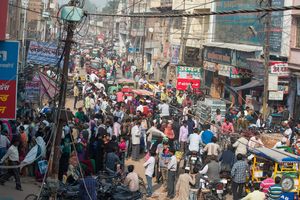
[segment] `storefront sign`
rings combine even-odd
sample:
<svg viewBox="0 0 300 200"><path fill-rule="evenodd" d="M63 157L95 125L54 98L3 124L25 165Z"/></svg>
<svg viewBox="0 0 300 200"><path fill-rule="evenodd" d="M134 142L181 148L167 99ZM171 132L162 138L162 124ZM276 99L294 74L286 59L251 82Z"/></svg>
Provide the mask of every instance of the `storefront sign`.
<svg viewBox="0 0 300 200"><path fill-rule="evenodd" d="M7 42L0 42L0 98L0 119L16 119L16 110L17 90L17 80L18 62L19 46L19 42L15 41L11 41Z"/></svg>
<svg viewBox="0 0 300 200"><path fill-rule="evenodd" d="M180 49L180 45L172 45L171 50L171 64L176 64L174 65L178 64L179 60Z"/></svg>
<svg viewBox="0 0 300 200"><path fill-rule="evenodd" d="M269 91L269 100L278 100L279 101L283 100L283 98L284 92L282 91Z"/></svg>
<svg viewBox="0 0 300 200"><path fill-rule="evenodd" d="M205 47L204 52L204 60L206 61L223 64L227 65L231 65L232 64L232 60L231 56L232 50L228 49L224 49L220 47L221 48L215 47Z"/></svg>
<svg viewBox="0 0 300 200"><path fill-rule="evenodd" d="M268 90L271 91L277 91L278 89L278 75L276 74L269 74L268 83Z"/></svg>
<svg viewBox="0 0 300 200"><path fill-rule="evenodd" d="M236 79L251 78L252 74L250 70L249 72L249 70L235 67L231 67L230 74L230 78L232 79Z"/></svg>
<svg viewBox="0 0 300 200"><path fill-rule="evenodd" d="M209 71L215 72L216 70L216 66L217 64L212 62L204 61L203 64L203 69Z"/></svg>
<svg viewBox="0 0 300 200"><path fill-rule="evenodd" d="M186 90L188 85L192 83L193 83L192 86L194 88L199 88L200 86L201 73L202 74L201 68L189 67L182 66L178 66L177 69L177 89L180 90Z"/></svg>
<svg viewBox="0 0 300 200"><path fill-rule="evenodd" d="M61 53L58 49L58 48L57 44L53 43L41 42L31 41L30 44L28 51L27 60L27 62L36 64L45 65L57 65L60 59Z"/></svg>
<svg viewBox="0 0 300 200"><path fill-rule="evenodd" d="M230 79L230 76L231 66L219 64L220 65L217 65L218 70L218 74L222 76L229 77Z"/></svg>
<svg viewBox="0 0 300 200"><path fill-rule="evenodd" d="M25 92L26 100L30 102L37 103L39 102L40 92L40 83L36 81L28 81L27 83L26 81L25 88Z"/></svg>
<svg viewBox="0 0 300 200"><path fill-rule="evenodd" d="M200 88L200 83L201 83L200 79L187 79L177 78L177 90L187 90L188 85L192 83L192 88Z"/></svg>
<svg viewBox="0 0 300 200"><path fill-rule="evenodd" d="M270 62L271 73L273 74L277 74L281 77L283 77L288 76L290 72L289 71L288 67L288 63L284 62Z"/></svg>

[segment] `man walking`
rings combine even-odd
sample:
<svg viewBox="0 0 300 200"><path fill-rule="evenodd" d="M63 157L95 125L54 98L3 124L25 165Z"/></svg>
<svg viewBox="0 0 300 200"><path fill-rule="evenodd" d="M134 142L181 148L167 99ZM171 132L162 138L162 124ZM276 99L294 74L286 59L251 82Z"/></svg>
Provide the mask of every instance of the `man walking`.
<svg viewBox="0 0 300 200"><path fill-rule="evenodd" d="M240 200L244 192L244 188L246 181L248 166L248 164L243 160L243 156L242 154L238 154L237 157L237 161L233 166L232 170L231 171L232 180L232 184L233 200Z"/></svg>
<svg viewBox="0 0 300 200"><path fill-rule="evenodd" d="M168 164L168 178L167 187L168 193L167 197L171 199L173 199L175 196L175 180L177 168L177 159L175 155L175 150L173 149L170 150L171 157L170 162Z"/></svg>
<svg viewBox="0 0 300 200"><path fill-rule="evenodd" d="M150 157L143 165L145 168L146 169L145 172L147 183L147 197L151 197L153 192L152 183L152 179L154 171L155 161L155 157L156 153L154 152L149 153L152 155Z"/></svg>
<svg viewBox="0 0 300 200"><path fill-rule="evenodd" d="M18 147L20 143L21 142L17 139L13 139L12 145L10 147L6 153L0 161L0 165L2 163L8 158L8 162L10 166L15 166L19 165L19 156ZM19 167L17 167L8 170L8 173L0 175L0 184L2 185L12 176L14 176L16 183L16 190L22 191L22 189L20 179L20 171Z"/></svg>

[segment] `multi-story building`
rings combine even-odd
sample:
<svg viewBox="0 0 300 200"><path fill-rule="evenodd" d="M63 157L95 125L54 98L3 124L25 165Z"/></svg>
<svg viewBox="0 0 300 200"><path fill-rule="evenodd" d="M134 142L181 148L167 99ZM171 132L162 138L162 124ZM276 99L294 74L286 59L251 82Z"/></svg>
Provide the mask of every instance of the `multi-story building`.
<svg viewBox="0 0 300 200"><path fill-rule="evenodd" d="M290 92L289 92L291 96L290 103L291 101L290 106L292 107L291 111L293 111L293 117L296 121L300 119L300 58L300 11L293 10L291 14L292 14L291 29L290 51L288 63L288 66L291 71ZM298 5L300 4L300 0L294 0L293 3L294 5Z"/></svg>

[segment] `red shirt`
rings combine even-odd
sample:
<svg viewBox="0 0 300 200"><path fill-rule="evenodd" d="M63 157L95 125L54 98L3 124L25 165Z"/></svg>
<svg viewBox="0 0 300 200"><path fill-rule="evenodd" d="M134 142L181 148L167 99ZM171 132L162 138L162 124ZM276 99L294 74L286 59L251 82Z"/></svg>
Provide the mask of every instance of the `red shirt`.
<svg viewBox="0 0 300 200"><path fill-rule="evenodd" d="M146 116L148 116L150 111L148 106L143 106L143 114Z"/></svg>
<svg viewBox="0 0 300 200"><path fill-rule="evenodd" d="M222 125L222 133L227 134L233 133L234 132L234 128L232 123L231 122L227 124L225 121Z"/></svg>

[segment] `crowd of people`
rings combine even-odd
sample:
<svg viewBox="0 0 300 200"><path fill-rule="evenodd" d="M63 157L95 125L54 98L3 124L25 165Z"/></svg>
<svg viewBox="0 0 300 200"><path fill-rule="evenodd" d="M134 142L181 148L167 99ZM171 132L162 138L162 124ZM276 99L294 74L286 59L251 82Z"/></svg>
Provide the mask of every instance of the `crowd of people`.
<svg viewBox="0 0 300 200"><path fill-rule="evenodd" d="M138 176L133 165L126 166L126 160L140 161L144 160L145 175L147 184L147 197L151 197L155 193L152 185L154 176L157 183L162 183L163 191L167 193L168 198L182 200L196 200L201 187L201 177L205 176L210 180L218 180L221 171L229 171L232 178L232 185L233 199L278 199L282 191L279 177L272 179L270 175L259 187L255 186L255 190L246 196L244 191L249 173L249 166L247 158L250 149L264 146L258 131L253 131L251 136L244 133L239 135L236 141L224 148L220 146L220 141L223 134L229 136L254 125L258 128L262 128L264 123L261 117L255 117L253 110L249 107L238 109L230 108L224 117L219 110L216 110L216 117L209 122L201 123L198 117L193 114L193 106L196 102L191 99L190 91L177 91L171 80L167 84L162 80L150 87L145 76L141 76L137 82L139 88L149 89L153 86L154 97L139 96L129 100L121 90L110 93L101 79L90 79L83 83L81 89L77 83L80 75L75 69L74 82L74 97L73 116L67 118L63 128L63 133L60 147L61 151L58 180L68 183L74 183L87 176L86 180L92 181L91 175L107 169L117 172L128 172L124 182L132 192L139 190ZM0 125L0 163L6 163L17 168L1 169L0 184L4 184L11 175L15 177L17 190L22 190L20 179L20 171L22 176L35 176L38 181L42 181L45 173L41 168L42 161L48 160L51 152L51 143L56 126L54 119L55 106L51 101L40 110L35 108L30 103L25 103L18 108L18 117L16 121L9 121L1 120ZM183 166L183 174L178 152L182 152L184 158L194 151L199 152L202 145L204 162L202 168L195 167L191 172ZM275 148L286 144L293 146L299 138L300 122L295 125L290 122L285 124L286 128L283 134L284 138L276 143ZM81 195L95 197L95 191L81 187ZM84 175L79 169L83 169ZM18 167L22 167L21 172Z"/></svg>

